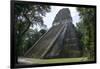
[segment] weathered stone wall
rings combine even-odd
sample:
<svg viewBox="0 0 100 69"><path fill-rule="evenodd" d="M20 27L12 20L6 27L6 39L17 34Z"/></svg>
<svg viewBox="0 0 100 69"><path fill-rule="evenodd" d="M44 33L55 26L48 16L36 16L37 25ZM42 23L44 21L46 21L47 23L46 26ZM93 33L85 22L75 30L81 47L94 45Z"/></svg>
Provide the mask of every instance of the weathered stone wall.
<svg viewBox="0 0 100 69"><path fill-rule="evenodd" d="M63 23L67 21L72 21L72 18L70 12L68 8L64 8L60 10L57 14L53 22L53 26L55 23Z"/></svg>

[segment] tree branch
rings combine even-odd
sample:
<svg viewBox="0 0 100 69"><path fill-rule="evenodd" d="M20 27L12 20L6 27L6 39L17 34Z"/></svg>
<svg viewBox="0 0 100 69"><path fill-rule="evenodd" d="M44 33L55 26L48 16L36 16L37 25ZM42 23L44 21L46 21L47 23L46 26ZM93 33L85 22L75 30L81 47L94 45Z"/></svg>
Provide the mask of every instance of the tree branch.
<svg viewBox="0 0 100 69"><path fill-rule="evenodd" d="M27 20L29 23L25 30L22 32L21 36L22 36L27 32L29 28L32 23L31 22L25 13L24 16Z"/></svg>

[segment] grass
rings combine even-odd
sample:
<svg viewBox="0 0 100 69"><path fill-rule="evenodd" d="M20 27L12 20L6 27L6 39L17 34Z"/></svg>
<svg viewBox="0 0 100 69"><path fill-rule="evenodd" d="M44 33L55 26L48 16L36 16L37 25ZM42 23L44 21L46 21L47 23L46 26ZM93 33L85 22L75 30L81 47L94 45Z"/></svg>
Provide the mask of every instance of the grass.
<svg viewBox="0 0 100 69"><path fill-rule="evenodd" d="M87 61L87 58L61 58L57 59L38 59L40 60L36 59L34 60L39 62L36 62L40 64L44 64L57 63L63 63L76 62L80 62ZM33 62L34 64L34 61Z"/></svg>
<svg viewBox="0 0 100 69"><path fill-rule="evenodd" d="M80 58L65 58L53 59L34 59L32 60L33 64L45 64L58 63L64 63L77 62L81 62L88 61L87 57L82 57Z"/></svg>

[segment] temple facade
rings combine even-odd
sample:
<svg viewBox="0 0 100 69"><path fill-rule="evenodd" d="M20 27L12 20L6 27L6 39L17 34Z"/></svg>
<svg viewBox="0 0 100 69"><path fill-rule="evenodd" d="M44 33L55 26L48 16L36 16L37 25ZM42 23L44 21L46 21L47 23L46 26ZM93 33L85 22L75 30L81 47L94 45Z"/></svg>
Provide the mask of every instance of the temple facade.
<svg viewBox="0 0 100 69"><path fill-rule="evenodd" d="M81 57L82 55L83 46L80 40L81 35L80 37L79 33L80 34L76 29L73 23L72 22L72 18L70 12L71 11L67 8L64 8L60 10L55 17L55 18L52 24L53 25L50 30L43 35L30 49L26 52L24 56L26 57L35 58L48 58L46 59L51 58L68 58Z"/></svg>

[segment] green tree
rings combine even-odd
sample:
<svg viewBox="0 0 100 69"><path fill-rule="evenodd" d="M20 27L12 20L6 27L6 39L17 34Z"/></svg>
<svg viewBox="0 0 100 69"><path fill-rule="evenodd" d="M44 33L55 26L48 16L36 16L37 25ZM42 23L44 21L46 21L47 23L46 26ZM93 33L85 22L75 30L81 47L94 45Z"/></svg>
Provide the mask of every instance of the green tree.
<svg viewBox="0 0 100 69"><path fill-rule="evenodd" d="M33 25L44 26L43 20L43 16L45 16L47 12L50 12L50 8L51 10L50 6L40 4L38 5L34 4L30 3L32 4L28 3L16 2L14 5L15 19L15 24L16 28L15 26L16 32L16 53L17 57L22 55L22 52L21 54L23 47L23 43L25 40L26 39L27 39L26 35L32 35L30 33L30 28L33 28L35 26ZM30 37L29 39L31 39ZM28 31L28 34L27 33Z"/></svg>
<svg viewBox="0 0 100 69"><path fill-rule="evenodd" d="M82 39L81 39L84 44L85 50L84 52L85 56L89 57L90 60L93 60L95 56L93 55L95 55L94 50L95 46L94 42L95 44L95 18L96 14L95 16L96 11L95 13L95 8L77 8L77 9L79 13L80 18L80 22L78 23L77 24L77 29L83 34ZM86 53L87 53L87 54L86 55Z"/></svg>
<svg viewBox="0 0 100 69"><path fill-rule="evenodd" d="M43 29L42 28L39 32L41 36L47 32L47 30Z"/></svg>
<svg viewBox="0 0 100 69"><path fill-rule="evenodd" d="M34 44L40 37L39 31L36 29L32 30L34 29L29 29L26 33L24 37L22 47L24 48L21 48L21 52L23 49L22 55L24 55L27 50L32 46L34 45Z"/></svg>

